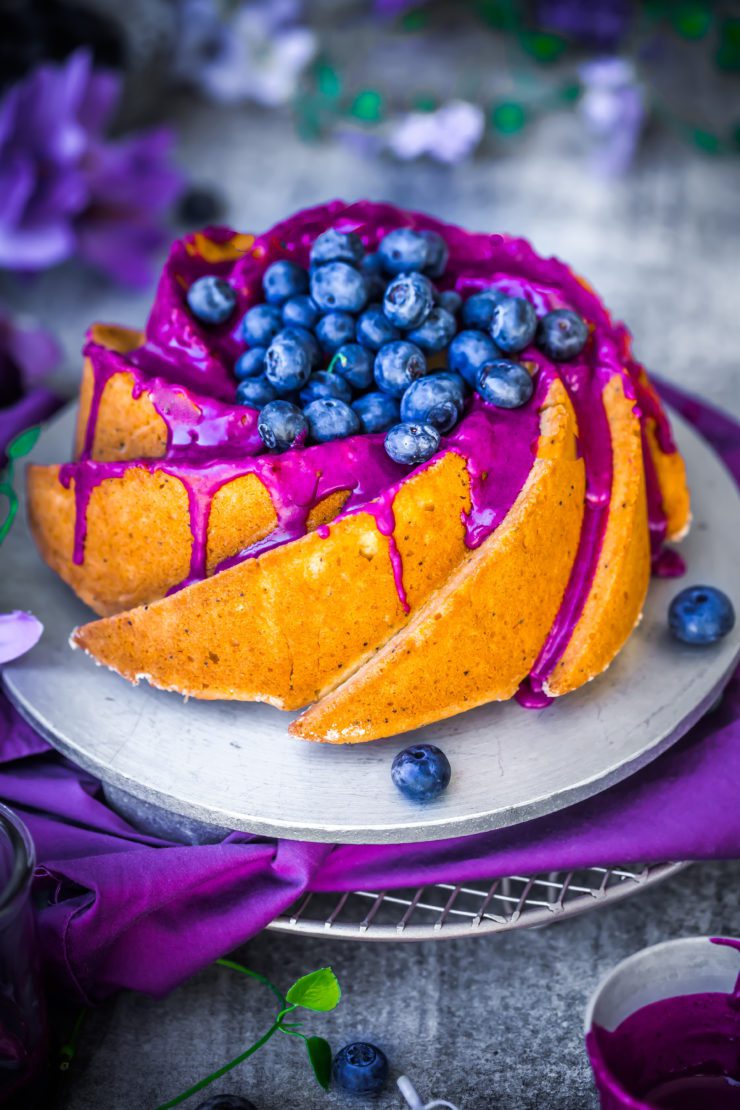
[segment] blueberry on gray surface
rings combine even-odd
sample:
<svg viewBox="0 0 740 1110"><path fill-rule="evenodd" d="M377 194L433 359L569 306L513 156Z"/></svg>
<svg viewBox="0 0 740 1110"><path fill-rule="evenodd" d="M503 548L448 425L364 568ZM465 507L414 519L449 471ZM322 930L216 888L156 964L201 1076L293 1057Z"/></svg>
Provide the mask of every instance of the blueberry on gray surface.
<svg viewBox="0 0 740 1110"><path fill-rule="evenodd" d="M316 443L323 443L357 434L360 429L359 416L344 402L335 398L329 398L312 401L305 409L305 415L308 422L311 440Z"/></svg>
<svg viewBox="0 0 740 1110"><path fill-rule="evenodd" d="M223 325L231 316L236 306L236 292L226 280L214 275L206 275L195 280L189 288L186 297L188 306L195 319L202 324L209 326Z"/></svg>
<svg viewBox="0 0 740 1110"><path fill-rule="evenodd" d="M713 644L724 637L733 629L735 622L735 611L730 598L722 591L715 587L698 585L686 588L679 592L669 605L669 630L675 638L687 644L701 646Z"/></svg>
<svg viewBox="0 0 740 1110"><path fill-rule="evenodd" d="M412 228L403 227L388 232L381 240L378 247L378 253L382 260L385 271L389 274L397 274L423 270L427 263L429 252L429 244L422 233Z"/></svg>
<svg viewBox="0 0 740 1110"><path fill-rule="evenodd" d="M397 754L392 763L391 772L392 781L404 796L414 801L427 802L439 796L447 787L451 779L451 766L445 754L436 746L429 744L415 744Z"/></svg>
<svg viewBox="0 0 740 1110"><path fill-rule="evenodd" d="M312 367L312 359L310 350L302 338L288 333L295 329L287 329L275 336L265 355L265 374L268 381L280 395L300 388L308 381Z"/></svg>
<svg viewBox="0 0 740 1110"><path fill-rule="evenodd" d="M358 343L348 343L338 349L330 365L332 372L339 375L347 381L352 388L359 391L369 389L374 380L373 368L374 360L372 353Z"/></svg>
<svg viewBox="0 0 740 1110"><path fill-rule="evenodd" d="M424 376L428 371L426 360L422 351L414 344L405 340L396 340L383 346L376 354L374 364L374 378L379 389L399 398L413 381Z"/></svg>
<svg viewBox="0 0 740 1110"><path fill-rule="evenodd" d="M325 351L333 353L343 345L353 341L355 337L356 325L355 317L348 312L328 312L320 318L314 330L321 346Z"/></svg>
<svg viewBox="0 0 740 1110"><path fill-rule="evenodd" d="M457 330L457 324L454 316L446 309L439 305L433 307L421 325L407 332L408 339L425 351L432 353L440 351L449 345Z"/></svg>
<svg viewBox="0 0 740 1110"><path fill-rule="evenodd" d="M534 338L538 322L534 307L524 298L504 295L494 305L490 329L492 338L501 351L508 353L519 352L528 346Z"/></svg>
<svg viewBox="0 0 740 1110"><path fill-rule="evenodd" d="M520 407L528 402L534 392L534 382L526 368L519 363L506 359L497 359L485 364L479 371L477 385L478 391L485 401L501 408L511 409Z"/></svg>
<svg viewBox="0 0 740 1110"><path fill-rule="evenodd" d="M235 377L240 381L245 379L259 376L264 374L266 349L265 347L257 346L249 349L240 356L235 365L234 370Z"/></svg>
<svg viewBox="0 0 740 1110"><path fill-rule="evenodd" d="M389 1070L388 1060L382 1050L367 1042L353 1042L343 1047L335 1056L332 1070L335 1083L344 1090L358 1094L374 1094L380 1092L387 1081Z"/></svg>
<svg viewBox="0 0 740 1110"><path fill-rule="evenodd" d="M475 388L479 370L483 364L500 356L500 352L491 338L482 331L474 330L463 330L456 335L451 342L448 351L448 366L450 370L461 375L471 388Z"/></svg>
<svg viewBox="0 0 740 1110"><path fill-rule="evenodd" d="M349 404L352 398L352 390L348 382L337 373L322 370L314 372L300 391L300 403L305 406L316 400L331 398L337 398Z"/></svg>
<svg viewBox="0 0 740 1110"><path fill-rule="evenodd" d="M266 447L273 450L284 451L305 441L308 431L308 422L301 409L287 400L280 399L267 403L262 409L258 421L258 432Z"/></svg>
<svg viewBox="0 0 740 1110"><path fill-rule="evenodd" d="M465 327L488 331L491 325L494 307L504 294L494 287L488 287L474 294L465 301L462 311L462 319Z"/></svg>
<svg viewBox="0 0 740 1110"><path fill-rule="evenodd" d="M336 310L357 313L363 308L367 300L367 288L364 275L357 269L345 262L337 261L322 265L314 271L311 277L311 296L319 308L325 312Z"/></svg>
<svg viewBox="0 0 740 1110"><path fill-rule="evenodd" d="M449 249L445 240L439 233L433 230L425 230L420 233L427 244L427 257L424 267L424 272L432 278L440 278L446 269L449 256Z"/></svg>
<svg viewBox="0 0 740 1110"><path fill-rule="evenodd" d="M211 1097L194 1108L194 1110L257 1110L254 1104L249 1100L240 1096L229 1094L220 1094Z"/></svg>
<svg viewBox="0 0 740 1110"><path fill-rule="evenodd" d="M309 295L304 293L290 298L282 305L282 320L284 325L296 325L309 329L314 328L319 317L319 311Z"/></svg>
<svg viewBox="0 0 740 1110"><path fill-rule="evenodd" d="M296 295L307 293L309 281L307 271L291 260L283 259L272 263L264 272L262 282L266 301L271 304L281 305L290 298Z"/></svg>
<svg viewBox="0 0 740 1110"><path fill-rule="evenodd" d="M428 278L423 274L414 272L401 274L392 280L387 286L383 302L383 311L392 324L402 329L417 328L427 317L433 306L433 288Z"/></svg>
<svg viewBox="0 0 740 1110"><path fill-rule="evenodd" d="M451 430L460 419L463 409L463 397L457 384L441 374L430 374L412 383L403 395L400 408L402 421L410 423L430 424L443 434Z"/></svg>
<svg viewBox="0 0 740 1110"><path fill-rule="evenodd" d="M356 265L363 259L364 247L361 238L354 232L344 232L334 228L329 228L318 236L311 247L310 256L310 263L313 268L334 261L341 261Z"/></svg>
<svg viewBox="0 0 740 1110"><path fill-rule="evenodd" d="M378 351L384 344L400 338L401 332L388 318L383 311L382 306L378 304L369 306L358 318L356 326L356 340L369 350Z"/></svg>
<svg viewBox="0 0 740 1110"><path fill-rule="evenodd" d="M400 404L397 398L379 391L374 391L365 394L354 401L351 406L359 418L362 431L369 434L384 432L400 421Z"/></svg>
<svg viewBox="0 0 740 1110"><path fill-rule="evenodd" d="M278 305L258 304L247 310L241 322L240 328L241 336L252 346L269 346L270 342L283 326L282 314Z"/></svg>
<svg viewBox="0 0 740 1110"><path fill-rule="evenodd" d="M401 464L417 466L426 461L439 451L440 441L440 435L437 429L429 424L400 422L389 429L385 439L385 449L389 456L395 461Z"/></svg>
<svg viewBox="0 0 740 1110"><path fill-rule="evenodd" d="M555 361L566 361L576 358L584 348L589 335L588 326L578 314L568 309L557 309L548 313L539 321L536 337L537 346L550 358Z"/></svg>
<svg viewBox="0 0 740 1110"><path fill-rule="evenodd" d="M265 377L257 377L241 381L237 387L236 394L236 403L257 409L261 409L270 402L275 400L277 395L276 391Z"/></svg>

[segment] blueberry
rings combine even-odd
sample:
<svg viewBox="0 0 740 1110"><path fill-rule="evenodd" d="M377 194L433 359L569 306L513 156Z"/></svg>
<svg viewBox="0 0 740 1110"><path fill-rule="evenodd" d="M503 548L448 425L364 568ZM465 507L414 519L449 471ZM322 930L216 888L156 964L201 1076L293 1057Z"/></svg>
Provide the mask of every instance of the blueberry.
<svg viewBox="0 0 740 1110"><path fill-rule="evenodd" d="M255 1105L249 1100L236 1095L226 1094L219 1094L211 1097L194 1108L194 1110L256 1110Z"/></svg>
<svg viewBox="0 0 740 1110"><path fill-rule="evenodd" d="M423 353L416 345L404 340L398 340L385 344L376 355L374 365L374 379L380 390L400 398L412 381L422 377L427 373L427 364Z"/></svg>
<svg viewBox="0 0 740 1110"><path fill-rule="evenodd" d="M566 361L577 357L583 349L588 338L588 326L578 314L568 309L559 309L547 313L539 322L536 339L537 345L548 357L555 361Z"/></svg>
<svg viewBox="0 0 740 1110"><path fill-rule="evenodd" d="M397 788L407 797L415 801L426 802L439 796L448 787L451 777L451 766L445 754L436 746L429 744L415 744L398 753L392 762L391 773L392 779Z"/></svg>
<svg viewBox="0 0 740 1110"><path fill-rule="evenodd" d="M186 297L188 306L193 316L201 323L207 325L219 325L224 323L231 317L236 305L236 292L226 280L214 275L208 275L196 279L189 288Z"/></svg>
<svg viewBox="0 0 740 1110"><path fill-rule="evenodd" d="M383 272L382 260L378 252L364 256L360 266L365 278L369 301L382 300L387 280Z"/></svg>
<svg viewBox="0 0 740 1110"><path fill-rule="evenodd" d="M312 246L310 254L310 261L312 268L334 261L340 261L356 265L360 263L364 254L364 246L359 236L354 232L343 232L333 228L329 228L318 236Z"/></svg>
<svg viewBox="0 0 740 1110"><path fill-rule="evenodd" d="M445 371L437 371L434 376L438 380L446 381L452 385L460 399L461 404L464 404L465 398L471 390L460 374L447 370Z"/></svg>
<svg viewBox="0 0 740 1110"><path fill-rule="evenodd" d="M389 232L381 239L378 248L378 252L381 257L385 271L389 274L397 274L423 270L427 263L429 252L429 245L423 234L415 229L403 227Z"/></svg>
<svg viewBox="0 0 740 1110"><path fill-rule="evenodd" d="M318 367L322 360L321 349L317 339L314 333L308 329L297 325L290 325L283 328L279 334L304 345L308 352L312 369Z"/></svg>
<svg viewBox="0 0 740 1110"><path fill-rule="evenodd" d="M326 351L332 353L339 349L343 345L353 341L355 337L355 318L347 312L331 312L320 318L315 330L320 346Z"/></svg>
<svg viewBox="0 0 740 1110"><path fill-rule="evenodd" d="M420 232L427 245L427 257L424 267L424 272L432 278L438 278L442 276L446 268L449 256L449 250L446 242L438 232L430 230Z"/></svg>
<svg viewBox="0 0 740 1110"><path fill-rule="evenodd" d="M276 398L276 391L264 376L256 378L251 378L241 381L237 387L236 394L236 403L257 409L261 409Z"/></svg>
<svg viewBox="0 0 740 1110"><path fill-rule="evenodd" d="M365 275L374 274L378 274L382 275L384 271L383 259L378 251L366 254L361 261L360 267Z"/></svg>
<svg viewBox="0 0 740 1110"><path fill-rule="evenodd" d="M241 322L240 329L242 337L252 346L268 346L274 337L282 327L282 316L279 306L265 304L258 304L249 309L245 314Z"/></svg>
<svg viewBox="0 0 740 1110"><path fill-rule="evenodd" d="M284 259L272 263L264 272L262 281L265 298L268 303L280 305L292 297L307 292L309 281L307 272L293 261Z"/></svg>
<svg viewBox="0 0 740 1110"><path fill-rule="evenodd" d="M237 380L243 380L249 378L256 377L264 373L266 348L258 346L250 349L243 353L237 361L234 368L234 373Z"/></svg>
<svg viewBox="0 0 740 1110"><path fill-rule="evenodd" d="M283 451L304 442L308 431L308 424L306 418L300 408L286 400L275 400L265 405L260 414L258 421L258 432L267 448Z"/></svg>
<svg viewBox="0 0 740 1110"><path fill-rule="evenodd" d="M700 585L686 588L676 595L669 607L669 628L674 637L685 643L693 645L705 645L713 643L727 635L735 625L735 614L732 602L726 594L717 588Z"/></svg>
<svg viewBox="0 0 740 1110"><path fill-rule="evenodd" d="M295 325L310 329L314 327L319 317L319 310L308 294L299 294L288 299L282 306L282 322L287 325Z"/></svg>
<svg viewBox="0 0 740 1110"><path fill-rule="evenodd" d="M523 298L503 295L494 306L491 323L491 335L494 341L501 350L508 353L521 351L531 343L537 329L537 317L533 306Z"/></svg>
<svg viewBox="0 0 740 1110"><path fill-rule="evenodd" d="M429 424L409 423L403 422L392 426L385 437L385 449L389 456L398 463L409 465L418 465L428 460L439 450L440 442L440 435L436 428Z"/></svg>
<svg viewBox="0 0 740 1110"><path fill-rule="evenodd" d="M313 373L304 387L300 390L300 403L305 406L316 400L331 398L337 398L349 405L352 398L352 391L348 382L337 373L325 371L318 371Z"/></svg>
<svg viewBox="0 0 740 1110"><path fill-rule="evenodd" d="M520 364L507 359L496 359L484 364L478 373L477 388L484 400L499 407L509 409L517 408L528 402L534 392L534 383L528 371Z"/></svg>
<svg viewBox="0 0 740 1110"><path fill-rule="evenodd" d="M436 302L439 306L444 308L453 315L457 315L459 312L463 303L461 295L455 290L447 290L437 294Z"/></svg>
<svg viewBox="0 0 740 1110"><path fill-rule="evenodd" d="M369 1094L378 1093L384 1086L387 1080L389 1071L388 1061L383 1051L371 1044L363 1042L356 1042L344 1046L336 1055L333 1062L333 1076L337 1085L347 1091L360 1094Z"/></svg>
<svg viewBox="0 0 740 1110"><path fill-rule="evenodd" d="M369 392L355 400L351 406L358 416L360 421L362 431L366 433L379 433L387 430L400 420L400 407L398 399L382 392Z"/></svg>
<svg viewBox="0 0 740 1110"><path fill-rule="evenodd" d="M358 270L344 262L334 261L321 266L313 272L311 279L311 296L320 309L325 312L336 310L357 313L363 308L367 300L367 288L365 278Z"/></svg>
<svg viewBox="0 0 740 1110"><path fill-rule="evenodd" d="M265 358L265 373L268 380L278 394L284 394L302 387L308 380L312 367L311 351L301 337L291 334L299 329L286 329L276 336L267 350Z"/></svg>
<svg viewBox="0 0 740 1110"><path fill-rule="evenodd" d="M488 287L472 295L464 304L462 312L462 318L464 325L468 328L473 328L488 332L491 325L494 307L504 295L494 287Z"/></svg>
<svg viewBox="0 0 740 1110"><path fill-rule="evenodd" d="M316 443L322 443L347 437L356 434L360 431L360 421L356 413L344 402L336 398L327 398L313 401L305 408L305 415L308 422L312 440Z"/></svg>
<svg viewBox="0 0 740 1110"><path fill-rule="evenodd" d="M449 369L461 375L470 387L476 388L477 376L478 372L483 364L496 358L501 354L493 342L485 333L475 330L465 330L458 333L450 343L447 360Z"/></svg>
<svg viewBox="0 0 740 1110"><path fill-rule="evenodd" d="M401 420L408 423L430 424L443 434L451 430L461 417L463 408L463 400L460 390L452 381L436 374L431 374L412 383L405 392L401 401Z"/></svg>
<svg viewBox="0 0 740 1110"><path fill-rule="evenodd" d="M333 373L340 375L356 390L367 390L374 382L373 367L373 357L367 349L356 343L348 343L339 348L330 366Z"/></svg>
<svg viewBox="0 0 740 1110"><path fill-rule="evenodd" d="M433 307L433 288L428 278L418 272L401 275L393 279L386 288L383 304L383 311L392 324L404 329L419 327Z"/></svg>
<svg viewBox="0 0 740 1110"><path fill-rule="evenodd" d="M371 305L358 318L356 328L356 337L358 342L369 349L376 351L385 344L400 338L400 330L393 325L385 315L381 305Z"/></svg>
<svg viewBox="0 0 740 1110"><path fill-rule="evenodd" d="M447 347L457 331L457 326L454 316L442 306L434 306L420 326L409 331L408 338L423 350L429 352L438 352Z"/></svg>

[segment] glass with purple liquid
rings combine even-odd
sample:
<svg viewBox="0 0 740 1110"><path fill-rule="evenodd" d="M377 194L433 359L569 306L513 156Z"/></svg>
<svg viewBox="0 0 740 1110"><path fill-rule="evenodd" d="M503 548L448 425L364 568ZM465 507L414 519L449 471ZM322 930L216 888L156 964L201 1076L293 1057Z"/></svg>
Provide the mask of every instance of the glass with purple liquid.
<svg viewBox="0 0 740 1110"><path fill-rule="evenodd" d="M10 809L0 804L0 1107L29 1110L38 1105L46 1064L47 1032L30 892L35 860L34 847L26 827Z"/></svg>
<svg viewBox="0 0 740 1110"><path fill-rule="evenodd" d="M740 939L697 937L671 941L642 950L615 967L594 993L585 1016L586 1045L603 1110L740 1110Z"/></svg>

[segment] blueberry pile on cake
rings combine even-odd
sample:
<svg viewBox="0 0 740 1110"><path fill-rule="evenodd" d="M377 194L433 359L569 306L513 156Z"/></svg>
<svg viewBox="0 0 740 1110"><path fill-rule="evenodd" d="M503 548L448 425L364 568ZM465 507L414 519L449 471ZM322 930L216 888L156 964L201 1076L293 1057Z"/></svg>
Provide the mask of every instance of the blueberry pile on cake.
<svg viewBox="0 0 740 1110"><path fill-rule="evenodd" d="M29 512L36 541L47 563L103 618L75 629L72 642L126 678L200 698L267 702L303 713L289 728L304 738L349 743L396 734L496 699L540 706L583 685L610 665L640 618L651 574L676 567L662 545L685 535L691 517L684 468L657 395L632 351L628 331L612 319L591 287L559 260L540 258L526 241L500 234L477 234L383 204L335 202L299 213L258 237L210 227L173 245L145 331L95 324L86 343L74 462L29 470Z"/></svg>

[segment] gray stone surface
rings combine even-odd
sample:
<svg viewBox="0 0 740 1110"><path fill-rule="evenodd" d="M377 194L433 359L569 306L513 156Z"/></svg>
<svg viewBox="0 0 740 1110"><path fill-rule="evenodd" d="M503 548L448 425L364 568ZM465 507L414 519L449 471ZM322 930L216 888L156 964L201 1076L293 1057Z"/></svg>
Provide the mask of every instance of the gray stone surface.
<svg viewBox="0 0 740 1110"><path fill-rule="evenodd" d="M706 159L668 137L652 143L625 181L604 183L587 173L573 120L554 117L535 127L520 143L494 152L472 165L454 169L361 160L340 145L300 146L288 122L245 109L220 113L183 103L175 107L182 160L199 180L217 183L228 195L231 223L259 230L294 208L333 196L387 199L480 229L500 229L528 235L542 252L562 254L593 281L617 315L630 322L639 355L650 368L740 415L740 315L737 303L739 162ZM546 929L477 940L406 945L368 946L263 934L240 953L244 961L283 984L319 965L333 963L347 994L337 1013L311 1023L338 1044L363 1036L385 1047L395 1070L407 1070L427 1097L448 1097L465 1110L589 1108L595 1105L580 1031L585 998L614 962L646 944L679 935L740 930L740 864L699 864L657 888L622 903ZM75 1068L53 1110L149 1110L236 1053L269 1026L273 1013L268 993L226 971L210 968L161 1002L127 994L102 1007L88 1020ZM4 285L0 292L16 305L45 317L62 335L67 361L57 381L71 392L77 378L82 331L92 319L142 323L151 294L125 294L69 267L28 286ZM249 1095L262 1110L308 1110L354 1104L313 1087L298 1043L285 1040L271 1045L217 1088ZM401 1105L391 1089L375 1105L381 1110Z"/></svg>

